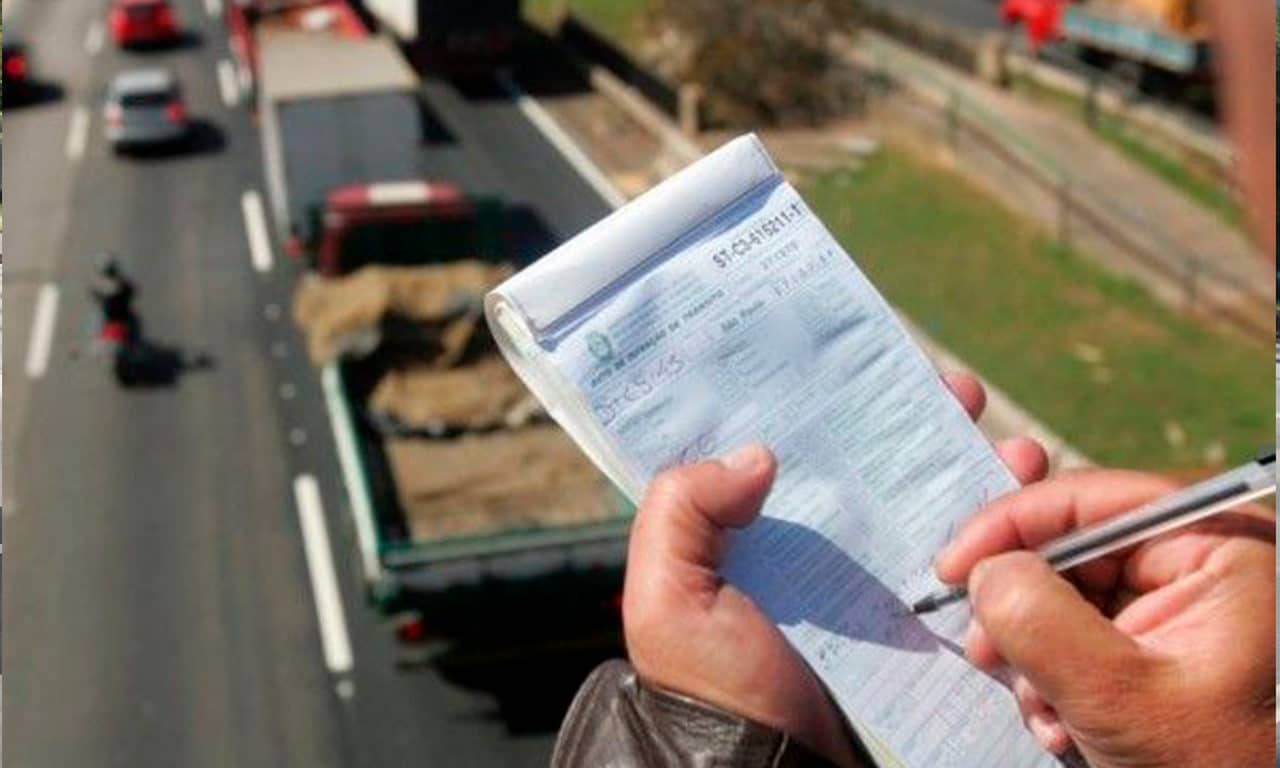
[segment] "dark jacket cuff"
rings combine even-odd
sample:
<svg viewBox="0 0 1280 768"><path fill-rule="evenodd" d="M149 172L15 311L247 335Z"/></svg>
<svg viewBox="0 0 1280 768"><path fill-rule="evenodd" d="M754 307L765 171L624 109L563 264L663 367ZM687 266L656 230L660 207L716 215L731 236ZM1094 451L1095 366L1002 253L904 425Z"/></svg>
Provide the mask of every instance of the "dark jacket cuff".
<svg viewBox="0 0 1280 768"><path fill-rule="evenodd" d="M599 766L670 766L682 768L708 768L712 766L733 766L743 768L827 768L831 763L780 731L686 697L642 684L629 663L611 660L597 667L580 689L570 707L560 731L552 761L554 768L595 768Z"/></svg>

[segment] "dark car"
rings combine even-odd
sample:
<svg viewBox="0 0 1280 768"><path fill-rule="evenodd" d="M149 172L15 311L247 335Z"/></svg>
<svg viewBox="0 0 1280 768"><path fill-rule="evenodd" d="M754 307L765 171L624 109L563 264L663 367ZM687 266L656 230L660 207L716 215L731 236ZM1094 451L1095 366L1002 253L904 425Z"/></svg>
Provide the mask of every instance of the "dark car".
<svg viewBox="0 0 1280 768"><path fill-rule="evenodd" d="M20 40L6 39L3 44L3 59L2 63L4 99L10 102L21 101L30 96L32 86L31 65L27 48Z"/></svg>

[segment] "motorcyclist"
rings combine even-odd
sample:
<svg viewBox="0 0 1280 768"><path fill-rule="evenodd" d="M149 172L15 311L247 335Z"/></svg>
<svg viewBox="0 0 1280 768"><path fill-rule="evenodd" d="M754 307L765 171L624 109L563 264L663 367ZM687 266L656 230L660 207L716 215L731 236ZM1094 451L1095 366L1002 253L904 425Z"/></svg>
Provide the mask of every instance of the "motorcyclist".
<svg viewBox="0 0 1280 768"><path fill-rule="evenodd" d="M118 341L132 341L136 339L139 331L138 319L133 309L133 301L136 290L132 281L125 275L116 255L108 251L98 254L95 258L95 266L96 272L90 286L90 293L102 311L104 335L122 334Z"/></svg>

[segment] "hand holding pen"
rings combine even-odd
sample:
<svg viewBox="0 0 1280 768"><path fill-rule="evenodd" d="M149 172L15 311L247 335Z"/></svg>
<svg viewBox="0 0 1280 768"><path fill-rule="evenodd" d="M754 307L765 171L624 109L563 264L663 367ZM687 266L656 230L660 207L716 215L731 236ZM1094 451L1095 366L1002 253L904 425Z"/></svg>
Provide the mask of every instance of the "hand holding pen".
<svg viewBox="0 0 1280 768"><path fill-rule="evenodd" d="M937 571L944 583L967 586L974 614L965 649L973 663L988 669L1007 664L1015 674L1014 692L1026 725L1048 750L1061 753L1074 743L1095 768L1124 765L1270 765L1274 759L1275 675L1275 515L1253 504L1218 514L1195 525L1113 552L1059 575L1038 550L1072 532L1117 519L1177 490L1165 479L1133 472L1098 470L1066 474L999 499L974 518L938 558Z"/></svg>

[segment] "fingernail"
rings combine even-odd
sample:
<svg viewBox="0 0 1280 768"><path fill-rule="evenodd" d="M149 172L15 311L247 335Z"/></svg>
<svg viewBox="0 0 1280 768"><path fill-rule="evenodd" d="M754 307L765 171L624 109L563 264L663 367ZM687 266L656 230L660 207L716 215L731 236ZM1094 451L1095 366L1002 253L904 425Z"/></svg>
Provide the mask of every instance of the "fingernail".
<svg viewBox="0 0 1280 768"><path fill-rule="evenodd" d="M950 558L954 542L949 542L936 553L933 561L936 568Z"/></svg>
<svg viewBox="0 0 1280 768"><path fill-rule="evenodd" d="M971 652L974 649L978 635L979 628L976 622L971 620L967 626L965 634L964 646L967 652Z"/></svg>
<svg viewBox="0 0 1280 768"><path fill-rule="evenodd" d="M754 469L767 460L767 453L763 446L757 443L753 443L738 448L720 459L721 464L731 471L740 472Z"/></svg>

